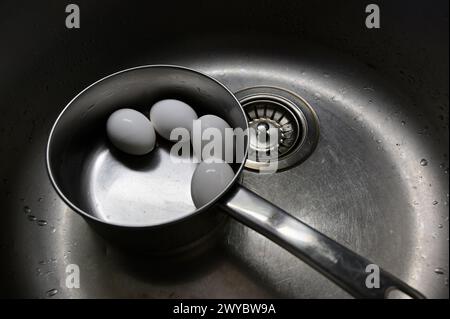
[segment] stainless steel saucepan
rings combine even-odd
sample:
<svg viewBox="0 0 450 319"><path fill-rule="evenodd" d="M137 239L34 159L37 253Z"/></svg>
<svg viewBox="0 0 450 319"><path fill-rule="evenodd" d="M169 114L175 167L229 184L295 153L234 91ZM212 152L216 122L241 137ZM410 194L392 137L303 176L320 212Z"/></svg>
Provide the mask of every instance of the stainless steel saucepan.
<svg viewBox="0 0 450 319"><path fill-rule="evenodd" d="M177 98L195 107L198 114L214 114L223 118L234 128L247 129L246 116L237 99L225 86L207 75L183 67L164 65L150 65L124 70L106 77L94 83L80 93L66 106L57 119L51 131L47 146L47 167L52 184L65 202L105 237L114 242L156 252L172 250L199 240L216 228L225 220L226 216L215 208L220 208L236 219L274 241L317 270L356 297L369 298L385 298L393 291L399 291L412 298L424 298L422 294L384 270L379 269L379 287L366 286L366 281L373 269L369 267L372 263L329 238L239 184L239 177L244 165L246 153L232 165L235 176L223 192L203 207L196 209L192 202L190 194L190 179L197 164L191 163L173 163L169 158L170 144L160 141L158 146L149 155L134 157L122 154L110 146L105 131L106 120L111 113L120 108L129 107L148 114L148 109L154 102L166 98Z"/></svg>

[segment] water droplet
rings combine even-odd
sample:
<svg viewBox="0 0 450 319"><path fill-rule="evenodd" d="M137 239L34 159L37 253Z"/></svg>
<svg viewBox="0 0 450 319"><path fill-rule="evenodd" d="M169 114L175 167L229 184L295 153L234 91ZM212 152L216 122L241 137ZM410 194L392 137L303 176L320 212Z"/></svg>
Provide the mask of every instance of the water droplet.
<svg viewBox="0 0 450 319"><path fill-rule="evenodd" d="M379 139L375 141L377 142L376 143L380 144L381 143L383 142Z"/></svg>
<svg viewBox="0 0 450 319"><path fill-rule="evenodd" d="M29 206L25 206L24 208L24 212L27 214L31 213L32 211L30 207Z"/></svg>
<svg viewBox="0 0 450 319"><path fill-rule="evenodd" d="M53 257L52 258L45 260L41 260L37 263L40 265L44 265L52 263L57 263L57 258Z"/></svg>
<svg viewBox="0 0 450 319"><path fill-rule="evenodd" d="M28 220L32 221L36 221L37 220L36 216L32 215L28 215L27 219L28 217Z"/></svg>
<svg viewBox="0 0 450 319"><path fill-rule="evenodd" d="M401 125L404 126L406 125L406 122L405 121L401 121Z"/></svg>
<svg viewBox="0 0 450 319"><path fill-rule="evenodd" d="M42 202L43 200L42 196L41 198L40 196L38 199L38 202Z"/></svg>
<svg viewBox="0 0 450 319"><path fill-rule="evenodd" d="M50 229L52 233L55 233L56 232L56 228L53 226L51 226Z"/></svg>
<svg viewBox="0 0 450 319"><path fill-rule="evenodd" d="M427 166L428 165L428 161L425 159L423 159L420 161L420 165L423 166Z"/></svg>
<svg viewBox="0 0 450 319"><path fill-rule="evenodd" d="M442 275L444 274L444 270L442 268L438 267L439 268L435 268L434 271L436 274Z"/></svg>
<svg viewBox="0 0 450 319"><path fill-rule="evenodd" d="M439 223L438 228L443 228L443 226L444 225L440 224Z"/></svg>
<svg viewBox="0 0 450 319"><path fill-rule="evenodd" d="M47 221L43 220L38 220L37 223L39 226L43 226L47 225Z"/></svg>
<svg viewBox="0 0 450 319"><path fill-rule="evenodd" d="M432 204L434 205L437 205L439 202L435 200L435 202L434 200Z"/></svg>
<svg viewBox="0 0 450 319"><path fill-rule="evenodd" d="M51 297L57 294L58 292L58 290L56 289L51 289L47 291L46 294L48 297Z"/></svg>
<svg viewBox="0 0 450 319"><path fill-rule="evenodd" d="M69 249L66 253L65 251L63 255L65 261L66 260L70 257L71 252Z"/></svg>

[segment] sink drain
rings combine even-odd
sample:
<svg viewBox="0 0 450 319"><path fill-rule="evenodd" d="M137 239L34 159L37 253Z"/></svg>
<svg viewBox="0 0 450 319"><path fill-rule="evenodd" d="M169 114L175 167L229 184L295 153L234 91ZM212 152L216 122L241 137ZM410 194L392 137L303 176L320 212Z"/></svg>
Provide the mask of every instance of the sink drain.
<svg viewBox="0 0 450 319"><path fill-rule="evenodd" d="M249 139L249 152L245 167L252 170L264 170L268 161L276 165L278 171L287 169L300 163L310 155L317 144L319 132L318 120L316 114L306 101L292 92L273 87L252 87L235 93L245 112L251 129ZM277 131L276 139L269 136Z"/></svg>

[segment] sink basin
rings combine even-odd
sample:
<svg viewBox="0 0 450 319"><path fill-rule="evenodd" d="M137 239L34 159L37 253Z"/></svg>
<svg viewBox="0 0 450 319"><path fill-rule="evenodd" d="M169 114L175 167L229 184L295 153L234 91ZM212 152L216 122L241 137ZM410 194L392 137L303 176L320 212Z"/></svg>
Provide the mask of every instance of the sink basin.
<svg viewBox="0 0 450 319"><path fill-rule="evenodd" d="M242 184L328 236L381 266L430 298L448 298L449 202L448 167L448 2L411 1L407 7L387 1L378 1L381 17L381 29L366 29L365 24L365 7L359 0L344 3L293 1L283 4L277 2L226 4L180 4L177 9L167 5L122 4L111 0L106 8L87 1L78 1L81 13L81 29L65 29L64 4L30 5L21 8L8 1L0 5L3 47L0 56L4 62L0 67L1 99L0 136L1 164L0 203L3 228L0 236L2 296L8 297L53 298L156 297L167 298L350 298L346 292L271 241L233 220L211 240L178 255L158 257L120 251L107 243L60 199L50 184L45 167L45 147L50 129L59 112L82 89L104 76L126 68L149 64L175 64L197 69L219 80L234 92L258 86L270 86L294 92L310 104L319 118L320 136L315 151L302 161L276 174L259 174L246 169ZM77 263L81 274L80 289L66 288L66 267Z"/></svg>

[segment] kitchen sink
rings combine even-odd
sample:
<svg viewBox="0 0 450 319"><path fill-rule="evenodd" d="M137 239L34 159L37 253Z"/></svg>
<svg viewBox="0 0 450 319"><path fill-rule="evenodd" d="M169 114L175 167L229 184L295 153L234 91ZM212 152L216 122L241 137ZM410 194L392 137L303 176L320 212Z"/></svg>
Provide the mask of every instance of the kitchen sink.
<svg viewBox="0 0 450 319"><path fill-rule="evenodd" d="M87 1L77 1L81 16L80 29L66 29L64 22L67 14L63 3L15 5L13 0L0 4L1 19L0 114L0 199L3 228L0 235L2 296L38 298L351 298L346 292L285 250L256 232L233 220L198 246L170 256L155 256L133 251L123 251L108 243L58 197L47 175L45 160L46 143L52 124L61 110L77 93L100 78L123 69L147 64L170 64L193 68L214 77L234 92L250 89L265 95L267 86L286 91L307 101L317 115L320 134L314 150L274 174L260 174L249 168L243 172L243 184L250 189L331 238L373 261L430 298L448 298L449 244L448 107L448 1L408 1L406 6L399 2L377 1L381 17L380 29L368 29L365 24L365 1L262 1L212 3L207 1L154 4L112 1L105 6ZM74 263L80 267L80 288L66 288L66 266Z"/></svg>

